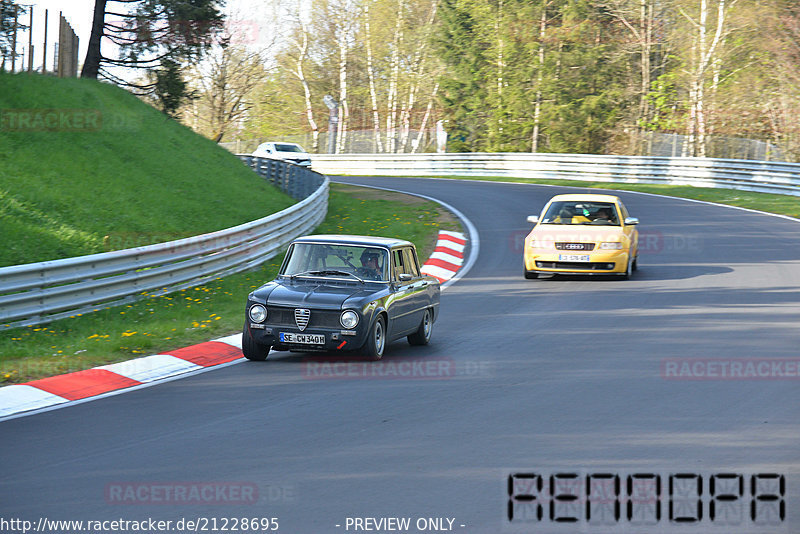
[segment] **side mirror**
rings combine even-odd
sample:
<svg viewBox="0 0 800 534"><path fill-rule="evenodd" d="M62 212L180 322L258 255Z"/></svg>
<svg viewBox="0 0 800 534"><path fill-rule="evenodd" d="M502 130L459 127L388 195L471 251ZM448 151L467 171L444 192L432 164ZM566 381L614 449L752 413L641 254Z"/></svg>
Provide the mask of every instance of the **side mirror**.
<svg viewBox="0 0 800 534"><path fill-rule="evenodd" d="M413 277L411 274L406 273L403 273L399 274L399 281L404 282L412 281Z"/></svg>
<svg viewBox="0 0 800 534"><path fill-rule="evenodd" d="M527 221L530 223L537 224L539 220L538 216L534 215L532 215L527 217Z"/></svg>
<svg viewBox="0 0 800 534"><path fill-rule="evenodd" d="M638 218L632 217L629 217L625 218L624 223L626 225L635 225L639 224L639 222Z"/></svg>

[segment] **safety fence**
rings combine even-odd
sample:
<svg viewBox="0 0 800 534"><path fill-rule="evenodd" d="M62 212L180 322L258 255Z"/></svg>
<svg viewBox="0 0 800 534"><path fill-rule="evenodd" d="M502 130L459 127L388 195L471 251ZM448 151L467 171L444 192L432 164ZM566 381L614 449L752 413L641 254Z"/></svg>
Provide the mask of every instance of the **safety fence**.
<svg viewBox="0 0 800 534"><path fill-rule="evenodd" d="M312 156L312 169L324 174L337 175L446 177L461 176L513 177L543 179L682 185L733 189L800 196L800 164L777 162L703 158L687 158L561 154L507 153L450 153L446 154L370 154L318 155Z"/></svg>
<svg viewBox="0 0 800 534"><path fill-rule="evenodd" d="M266 179L300 201L295 205L263 218L227 229L188 238L140 247L70 258L0 268L0 330L12 327L35 325L58 319L130 302L149 296L159 295L198 285L214 279L257 266L275 255L296 237L311 232L327 215L329 180L316 172L283 162L248 157L242 159Z"/></svg>

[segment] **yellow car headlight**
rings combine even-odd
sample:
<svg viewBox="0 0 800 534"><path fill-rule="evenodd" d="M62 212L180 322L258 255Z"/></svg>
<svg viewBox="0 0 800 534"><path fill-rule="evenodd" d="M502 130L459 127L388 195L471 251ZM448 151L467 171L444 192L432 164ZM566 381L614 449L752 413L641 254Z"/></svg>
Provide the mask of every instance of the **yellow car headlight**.
<svg viewBox="0 0 800 534"><path fill-rule="evenodd" d="M599 249L604 250L619 250L623 249L623 243L619 242L601 242L600 245Z"/></svg>

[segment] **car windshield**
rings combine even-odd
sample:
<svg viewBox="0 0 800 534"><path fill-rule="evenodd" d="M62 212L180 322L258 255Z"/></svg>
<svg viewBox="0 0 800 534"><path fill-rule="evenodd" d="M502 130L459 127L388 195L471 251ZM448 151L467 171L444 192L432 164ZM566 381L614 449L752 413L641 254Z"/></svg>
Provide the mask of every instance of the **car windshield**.
<svg viewBox="0 0 800 534"><path fill-rule="evenodd" d="M541 224L576 225L606 225L619 226L619 217L615 204L608 202L580 201L557 201L550 204L541 220Z"/></svg>
<svg viewBox="0 0 800 534"><path fill-rule="evenodd" d="M291 144L275 144L275 150L282 152L291 152L304 153L305 151L299 145Z"/></svg>
<svg viewBox="0 0 800 534"><path fill-rule="evenodd" d="M315 243L295 243L288 252L280 274L287 276L298 276L344 278L350 277L354 279L365 280L388 280L388 251L382 248L337 244Z"/></svg>

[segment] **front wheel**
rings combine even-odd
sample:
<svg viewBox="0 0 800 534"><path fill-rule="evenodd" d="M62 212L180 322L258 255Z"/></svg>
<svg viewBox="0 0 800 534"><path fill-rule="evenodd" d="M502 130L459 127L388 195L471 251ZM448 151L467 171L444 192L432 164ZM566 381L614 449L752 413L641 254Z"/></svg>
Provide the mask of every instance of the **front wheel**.
<svg viewBox="0 0 800 534"><path fill-rule="evenodd" d="M267 359L270 349L270 345L266 345L255 341L246 325L243 327L242 340L242 354L248 359L254 361L263 361Z"/></svg>
<svg viewBox="0 0 800 534"><path fill-rule="evenodd" d="M375 361L379 360L383 357L386 341L386 326L384 317L381 315L376 319L371 328L363 348L364 355L370 360Z"/></svg>
<svg viewBox="0 0 800 534"><path fill-rule="evenodd" d="M421 322L417 331L406 337L410 345L420 346L427 345L431 339L432 331L432 325L433 323L430 309L426 309Z"/></svg>
<svg viewBox="0 0 800 534"><path fill-rule="evenodd" d="M630 259L627 263L626 271L623 275L623 279L625 280L629 280L632 276L634 269L634 259Z"/></svg>

